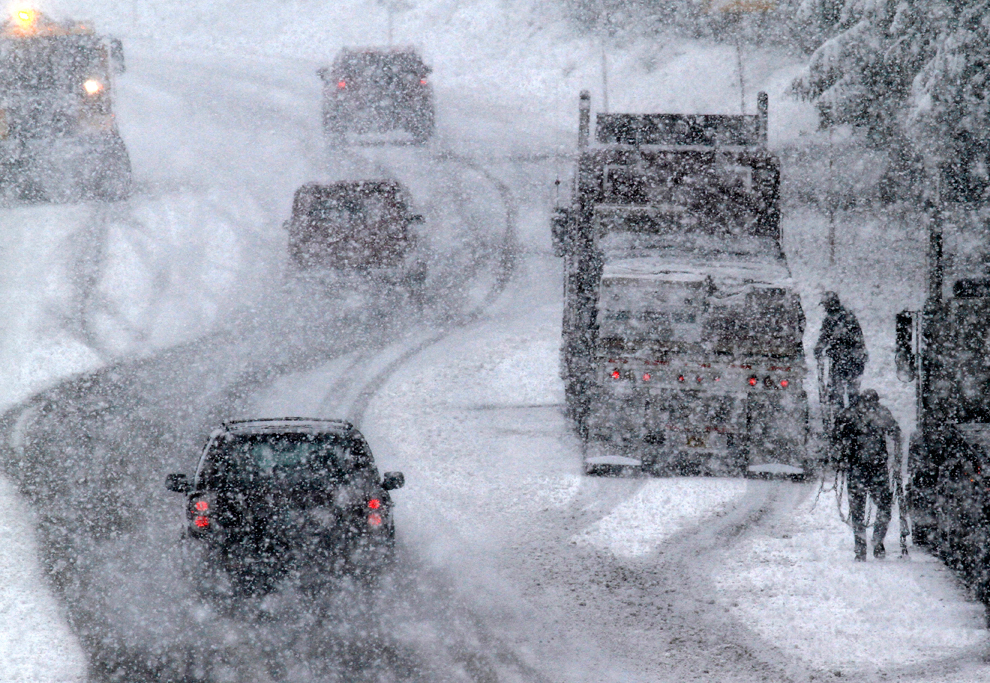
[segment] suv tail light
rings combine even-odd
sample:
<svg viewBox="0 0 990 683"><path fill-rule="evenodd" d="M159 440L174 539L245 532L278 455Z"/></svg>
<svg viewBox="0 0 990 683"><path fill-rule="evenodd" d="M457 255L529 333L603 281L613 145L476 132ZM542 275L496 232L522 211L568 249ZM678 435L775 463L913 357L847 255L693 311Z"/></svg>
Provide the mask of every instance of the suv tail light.
<svg viewBox="0 0 990 683"><path fill-rule="evenodd" d="M368 501L367 507L371 510L367 517L367 521L370 526L374 528L381 527L383 520L382 515L380 511L382 506L380 498L373 498Z"/></svg>
<svg viewBox="0 0 990 683"><path fill-rule="evenodd" d="M207 531L212 528L215 503L215 494L209 493L204 493L190 497L188 511L188 515L190 522L195 529L201 531Z"/></svg>

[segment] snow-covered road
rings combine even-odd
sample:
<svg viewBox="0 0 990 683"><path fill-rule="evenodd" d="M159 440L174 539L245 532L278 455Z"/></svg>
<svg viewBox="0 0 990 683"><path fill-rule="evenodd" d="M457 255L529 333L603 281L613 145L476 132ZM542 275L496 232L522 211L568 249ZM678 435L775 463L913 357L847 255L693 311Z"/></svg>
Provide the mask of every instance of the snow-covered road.
<svg viewBox="0 0 990 683"><path fill-rule="evenodd" d="M62 681L86 676L139 681L171 676L213 680L633 681L866 679L983 681L986 634L980 613L937 562L916 551L911 563L852 564L849 533L807 485L727 479L598 479L581 476L579 447L562 416L557 367L560 309L559 264L550 256L549 213L572 118L496 103L463 82L440 89L440 136L426 148L376 146L326 153L320 140L315 62L292 58L148 53L132 55L119 97L121 125L137 168L138 194L120 206L16 207L2 210L4 350L2 468L15 484L0 488L5 514L5 581L0 588L0 680ZM404 470L408 486L396 493L402 561L393 582L379 593L330 595L318 605L300 603L292 594L230 614L197 602L180 567L181 504L161 486L166 472L190 470L207 431L226 417L309 413L358 420L382 468ZM306 180L385 173L407 184L433 232L432 306L423 314L373 289L345 296L284 274L284 220L294 188ZM824 216L806 208L786 213L786 248L804 297L811 338L821 317L814 305L822 287L845 286L862 316L873 361L869 378L909 421L910 397L890 381L892 313L917 301L918 245L907 218L894 243L868 214L842 214L836 270L822 260ZM732 54L720 47L671 42L624 102L649 108L648 85L665 84L670 105L708 109L737 95L695 90L689 83L699 64L723 64ZM765 58L763 84L781 92L793 67ZM904 273L890 297L887 271ZM619 73L636 73L632 56Z"/></svg>

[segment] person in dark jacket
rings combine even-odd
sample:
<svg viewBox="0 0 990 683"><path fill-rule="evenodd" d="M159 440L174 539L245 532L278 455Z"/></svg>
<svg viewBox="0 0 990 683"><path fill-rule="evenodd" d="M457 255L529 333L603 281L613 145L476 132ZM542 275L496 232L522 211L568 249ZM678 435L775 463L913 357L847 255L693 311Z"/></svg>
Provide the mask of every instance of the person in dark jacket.
<svg viewBox="0 0 990 683"><path fill-rule="evenodd" d="M859 391L859 382L868 358L862 330L855 315L842 305L837 294L830 291L824 294L821 302L826 312L819 338L813 351L820 368L821 395L826 416L826 431L831 428L834 417L838 412L852 403ZM829 361L827 371L824 371L823 357Z"/></svg>
<svg viewBox="0 0 990 683"><path fill-rule="evenodd" d="M888 409L881 405L876 391L868 389L849 407L840 412L836 418L834 437L837 449L839 467L846 469L850 516L854 532L855 560L865 561L867 547L865 517L868 496L872 498L877 509L873 533L874 556L879 560L885 557L884 539L890 522L893 492L892 485L898 485L900 478L901 435L899 427Z"/></svg>

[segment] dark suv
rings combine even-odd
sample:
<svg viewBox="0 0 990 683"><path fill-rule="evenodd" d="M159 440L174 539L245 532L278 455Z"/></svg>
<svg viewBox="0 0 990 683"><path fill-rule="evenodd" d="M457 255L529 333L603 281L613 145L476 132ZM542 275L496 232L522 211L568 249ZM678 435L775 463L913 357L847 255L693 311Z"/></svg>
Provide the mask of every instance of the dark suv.
<svg viewBox="0 0 990 683"><path fill-rule="evenodd" d="M210 436L192 483L185 474L168 475L166 488L186 495L187 534L196 545L206 566L197 570L200 587L210 584L210 590L233 594L269 592L281 578L293 573L318 581L343 573L356 574L364 578L374 578L391 562L394 546L393 504L388 492L404 485L403 474L389 471L381 480L365 438L348 422L302 418L285 418L228 422Z"/></svg>
<svg viewBox="0 0 990 683"><path fill-rule="evenodd" d="M293 202L292 217L284 224L289 236L289 253L292 264L298 269L317 267L338 271L361 272L416 289L422 285L426 277L425 256L419 248L420 238L414 227L424 222L423 216L411 212L409 193L395 180L375 180L371 181L346 181L329 184L308 183L297 190Z"/></svg>
<svg viewBox="0 0 990 683"><path fill-rule="evenodd" d="M413 49L371 49L356 51L345 49L339 53L330 67L321 68L318 73L323 82L323 126L329 139L339 142L343 141L347 133L383 133L395 130L406 130L415 142L422 143L429 139L434 131L434 103L432 89L427 77L431 71Z"/></svg>

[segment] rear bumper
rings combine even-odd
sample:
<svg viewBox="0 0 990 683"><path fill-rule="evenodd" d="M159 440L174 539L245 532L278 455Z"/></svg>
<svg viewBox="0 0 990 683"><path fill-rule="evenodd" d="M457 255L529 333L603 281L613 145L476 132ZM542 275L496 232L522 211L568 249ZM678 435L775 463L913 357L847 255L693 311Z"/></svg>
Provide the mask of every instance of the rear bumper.
<svg viewBox="0 0 990 683"><path fill-rule="evenodd" d="M597 452L586 457L586 463L594 464L589 458L633 458L644 466L657 468L695 466L712 471L750 469L755 473L797 475L807 467L808 412L805 392L799 391L761 394L721 394L691 391L629 392L602 391L590 402L586 425L590 443L600 445Z"/></svg>

